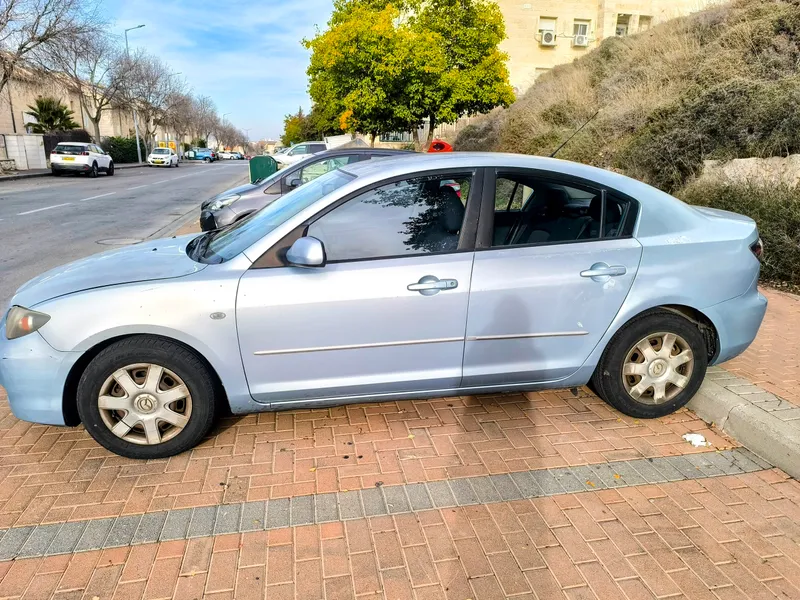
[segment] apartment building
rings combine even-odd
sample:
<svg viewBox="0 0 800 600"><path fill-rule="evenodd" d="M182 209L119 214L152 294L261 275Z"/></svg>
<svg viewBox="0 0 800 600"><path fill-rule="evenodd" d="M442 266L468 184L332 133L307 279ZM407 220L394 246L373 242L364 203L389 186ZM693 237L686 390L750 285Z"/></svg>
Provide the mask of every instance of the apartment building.
<svg viewBox="0 0 800 600"><path fill-rule="evenodd" d="M517 93L522 93L542 74L559 64L570 62L594 48L607 37L630 35L644 31L663 21L700 10L719 0L531 0L527 2L516 0L497 0L504 17L508 37L500 46L509 56L510 81Z"/></svg>
<svg viewBox="0 0 800 600"><path fill-rule="evenodd" d="M93 126L87 115L83 114L78 96L75 92L70 90L54 75L43 76L20 67L0 95L0 134L24 134L27 130L26 126L35 120L26 114L38 96L50 96L59 99L74 112L73 120L90 133L94 133ZM134 127L131 111L110 108L103 113L100 123L100 132L102 137L113 136L127 136Z"/></svg>

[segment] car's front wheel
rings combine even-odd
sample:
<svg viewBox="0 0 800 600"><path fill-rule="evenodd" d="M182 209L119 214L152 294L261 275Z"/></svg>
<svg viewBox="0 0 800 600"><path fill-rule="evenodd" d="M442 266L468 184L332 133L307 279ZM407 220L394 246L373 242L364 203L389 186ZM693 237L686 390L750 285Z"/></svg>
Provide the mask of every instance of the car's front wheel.
<svg viewBox="0 0 800 600"><path fill-rule="evenodd" d="M601 398L625 414L637 418L655 418L669 414L684 406L695 395L705 376L708 360L705 339L696 325L681 315L668 311L660 310L641 316L630 323L614 336L603 354L592 379L592 384Z"/></svg>
<svg viewBox="0 0 800 600"><path fill-rule="evenodd" d="M116 342L99 353L90 363L82 375L77 390L78 411L85 428L97 442L114 453L130 458L145 459L169 457L192 448L203 439L213 424L217 402L216 386L206 366L192 351L178 344L157 337L137 336Z"/></svg>
<svg viewBox="0 0 800 600"><path fill-rule="evenodd" d="M112 176L114 175L115 168L113 162L111 162L107 170L107 175Z"/></svg>

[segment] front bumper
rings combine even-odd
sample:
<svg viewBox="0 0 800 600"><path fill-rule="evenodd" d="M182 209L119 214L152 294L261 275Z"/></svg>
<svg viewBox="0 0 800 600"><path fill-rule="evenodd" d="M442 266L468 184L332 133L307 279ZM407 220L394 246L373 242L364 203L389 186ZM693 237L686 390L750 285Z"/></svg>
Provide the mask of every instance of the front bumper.
<svg viewBox="0 0 800 600"><path fill-rule="evenodd" d="M172 165L171 161L163 161L159 162L153 161L148 161L148 164L152 166L163 167L168 167Z"/></svg>
<svg viewBox="0 0 800 600"><path fill-rule="evenodd" d="M13 340L6 340L4 319L0 324L0 384L5 388L12 412L19 419L32 422L53 425L65 425L63 406L63 397L65 382L70 371L82 354L78 352L60 352L53 349L38 332Z"/></svg>

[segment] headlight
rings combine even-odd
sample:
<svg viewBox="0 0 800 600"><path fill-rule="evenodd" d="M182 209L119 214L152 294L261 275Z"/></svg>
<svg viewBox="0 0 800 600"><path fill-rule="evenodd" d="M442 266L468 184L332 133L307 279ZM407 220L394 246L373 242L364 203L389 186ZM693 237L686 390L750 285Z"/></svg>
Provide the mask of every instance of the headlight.
<svg viewBox="0 0 800 600"><path fill-rule="evenodd" d="M49 315L18 306L12 306L8 313L6 323L6 337L10 340L25 336L36 331L46 324L51 318Z"/></svg>
<svg viewBox="0 0 800 600"><path fill-rule="evenodd" d="M209 210L214 211L219 210L224 207L228 206L236 201L241 197L238 193L233 195L227 196L220 198L216 200L209 206Z"/></svg>

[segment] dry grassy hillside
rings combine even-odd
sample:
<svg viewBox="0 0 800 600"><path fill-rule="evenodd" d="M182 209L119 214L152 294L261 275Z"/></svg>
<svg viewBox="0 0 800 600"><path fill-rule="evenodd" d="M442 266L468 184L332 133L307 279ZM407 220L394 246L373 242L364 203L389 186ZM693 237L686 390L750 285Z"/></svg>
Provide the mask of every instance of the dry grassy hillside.
<svg viewBox="0 0 800 600"><path fill-rule="evenodd" d="M638 36L606 39L600 47L574 63L560 66L538 79L536 84L510 108L496 111L461 132L456 142L457 150L496 150L548 155L599 108L602 113L561 152L558 157L618 169L671 192L679 188L698 172L704 159L783 155L800 152L800 0L735 0L730 3L666 23Z"/></svg>

